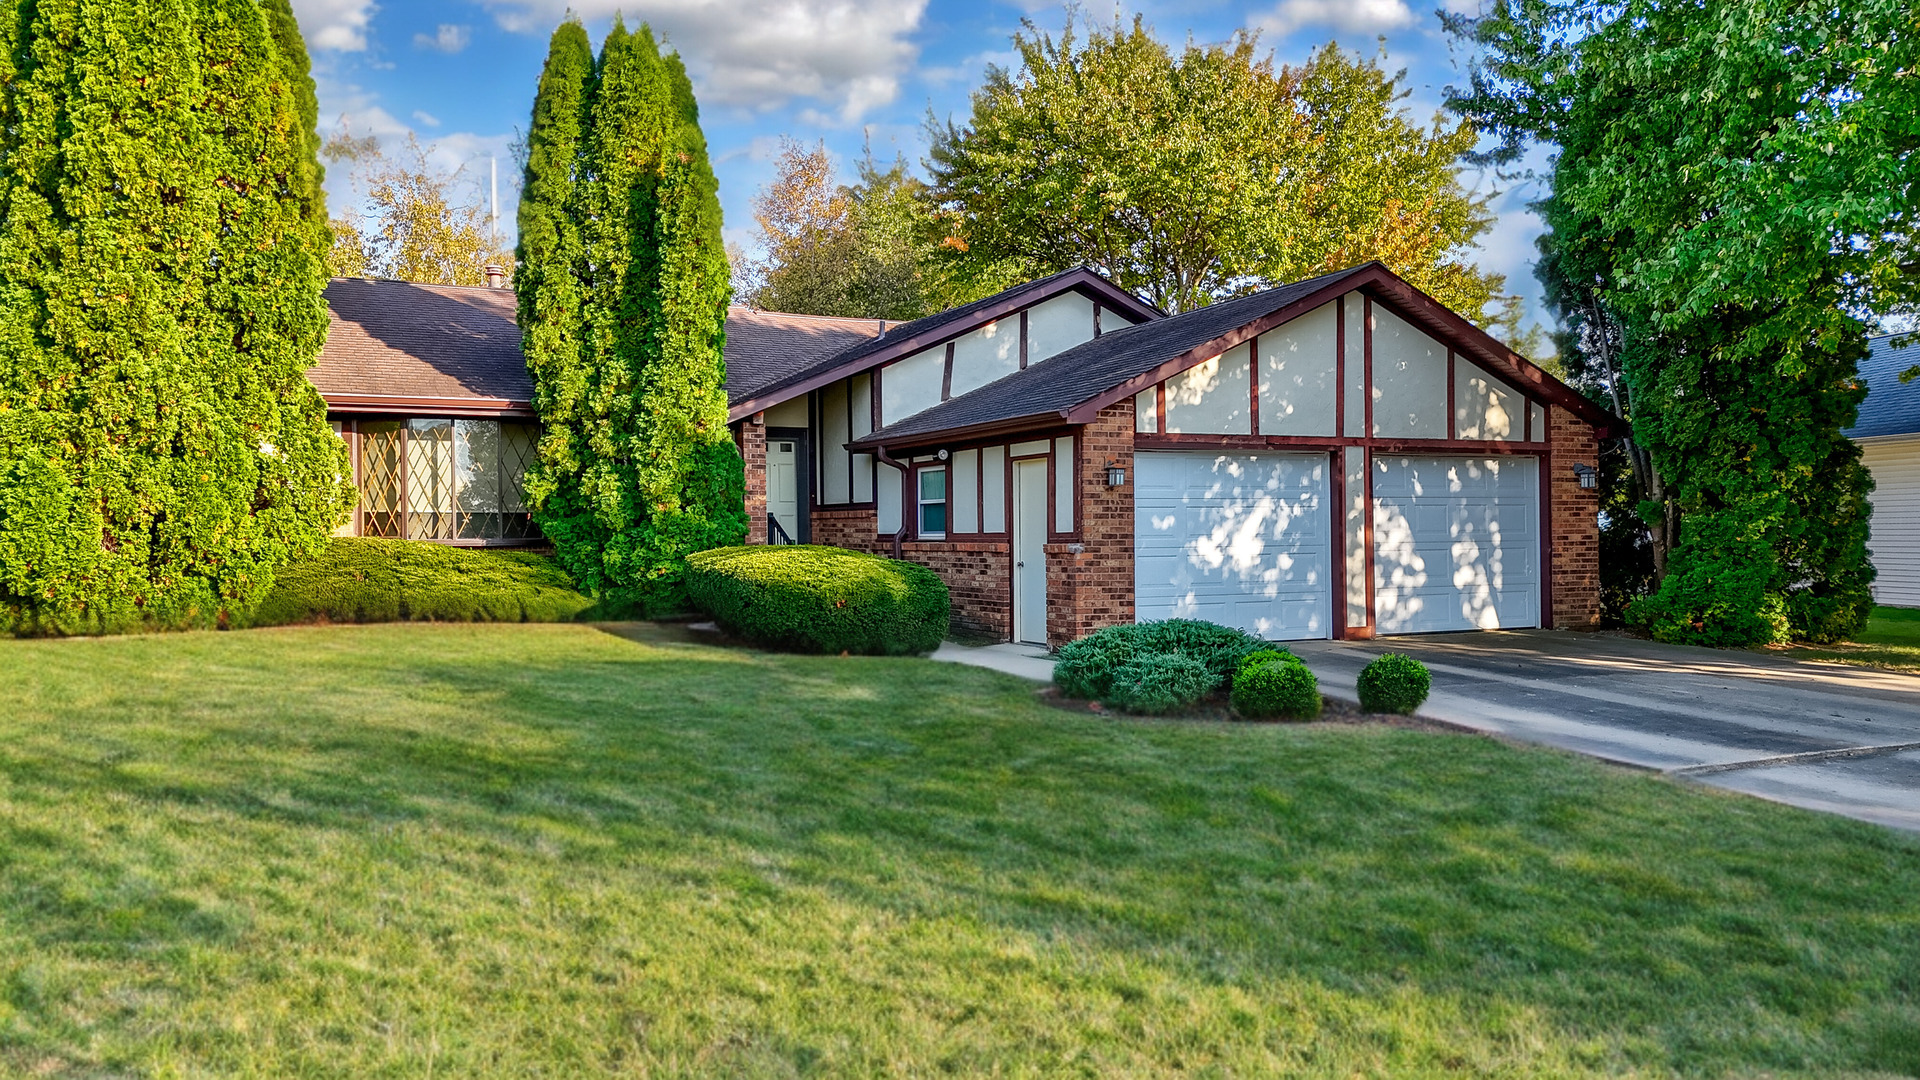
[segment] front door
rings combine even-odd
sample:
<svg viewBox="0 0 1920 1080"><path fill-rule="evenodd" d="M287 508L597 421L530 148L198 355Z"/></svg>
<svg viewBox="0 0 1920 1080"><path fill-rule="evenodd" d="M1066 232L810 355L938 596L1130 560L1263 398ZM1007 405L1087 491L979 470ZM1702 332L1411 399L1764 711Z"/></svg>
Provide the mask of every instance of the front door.
<svg viewBox="0 0 1920 1080"><path fill-rule="evenodd" d="M1048 493L1049 465L1046 459L1015 461L1014 466L1014 515L1012 537L1014 565L1012 587L1014 641L1047 645L1045 545L1048 531Z"/></svg>
<svg viewBox="0 0 1920 1080"><path fill-rule="evenodd" d="M779 529L770 524L768 530L768 543L799 543L801 535L799 509L798 445L796 439L771 437L767 441L767 511Z"/></svg>

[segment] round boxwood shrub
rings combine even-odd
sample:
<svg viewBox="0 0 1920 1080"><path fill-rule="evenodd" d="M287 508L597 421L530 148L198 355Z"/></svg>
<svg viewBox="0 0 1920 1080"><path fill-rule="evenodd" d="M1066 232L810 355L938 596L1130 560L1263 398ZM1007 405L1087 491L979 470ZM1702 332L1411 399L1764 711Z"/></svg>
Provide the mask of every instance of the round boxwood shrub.
<svg viewBox="0 0 1920 1080"><path fill-rule="evenodd" d="M1228 685L1241 660L1249 654L1271 648L1267 643L1242 631L1199 620L1172 619L1152 622L1111 626L1065 645L1057 652L1053 678L1064 697L1105 700L1118 669L1138 659L1163 654L1177 654L1200 663L1210 674L1209 694Z"/></svg>
<svg viewBox="0 0 1920 1080"><path fill-rule="evenodd" d="M370 538L332 538L319 554L281 569L269 594L250 612L231 620L234 626L266 626L318 622L357 623L404 621L504 622L568 622L594 606L594 601L576 590L570 576L550 557L529 552L483 551L410 540Z"/></svg>
<svg viewBox="0 0 1920 1080"><path fill-rule="evenodd" d="M1231 701L1236 712L1247 719L1309 719L1319 714L1322 706L1317 680L1304 663L1290 653L1264 651L1247 656L1236 675L1232 686Z"/></svg>
<svg viewBox="0 0 1920 1080"><path fill-rule="evenodd" d="M1112 673L1108 691L1102 699L1105 704L1124 712L1149 715L1165 714L1190 706L1211 692L1216 685L1213 673L1200 661L1177 653L1167 652L1138 657L1121 666Z"/></svg>
<svg viewBox="0 0 1920 1080"><path fill-rule="evenodd" d="M1357 688L1362 708L1369 712L1410 714L1427 699L1431 683L1430 673L1422 663L1403 654L1388 653L1377 658L1363 669L1357 680Z"/></svg>
<svg viewBox="0 0 1920 1080"><path fill-rule="evenodd" d="M907 655L933 651L945 637L950 619L949 589L933 571L919 565L832 547L809 545L750 545L711 550L688 556L686 581L691 602L729 633L764 647L800 652Z"/></svg>

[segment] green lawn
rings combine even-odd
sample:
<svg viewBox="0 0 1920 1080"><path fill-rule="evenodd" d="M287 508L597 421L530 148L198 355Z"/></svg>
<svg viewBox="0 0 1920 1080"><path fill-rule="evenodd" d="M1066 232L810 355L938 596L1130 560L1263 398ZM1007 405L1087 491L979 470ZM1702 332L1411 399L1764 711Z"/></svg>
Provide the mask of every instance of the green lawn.
<svg viewBox="0 0 1920 1080"><path fill-rule="evenodd" d="M1834 660L1861 665L1920 672L1920 609L1875 607L1866 628L1854 643L1810 648L1797 654L1808 658Z"/></svg>
<svg viewBox="0 0 1920 1080"><path fill-rule="evenodd" d="M1484 739L1377 727L1118 722L1047 708L1019 681L930 661L781 657L685 644L649 627L395 625L0 644L0 1076L250 1077L1583 1075L1920 1074L1920 842L1908 835Z"/></svg>

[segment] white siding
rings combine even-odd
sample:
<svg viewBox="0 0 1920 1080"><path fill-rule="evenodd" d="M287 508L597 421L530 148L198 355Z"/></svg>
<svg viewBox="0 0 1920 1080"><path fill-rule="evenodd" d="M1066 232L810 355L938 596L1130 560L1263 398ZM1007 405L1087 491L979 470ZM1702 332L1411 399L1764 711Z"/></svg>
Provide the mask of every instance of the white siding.
<svg viewBox="0 0 1920 1080"><path fill-rule="evenodd" d="M851 420L850 434L853 439L872 433L872 375L868 373L855 376L851 379L849 392ZM851 459L852 478L850 496L852 501L863 503L873 499L873 473L876 459L869 453L855 453Z"/></svg>
<svg viewBox="0 0 1920 1080"><path fill-rule="evenodd" d="M1364 434L1365 408L1364 320L1363 297L1358 293L1350 293L1344 299L1344 356L1345 388L1344 397L1345 413L1342 434L1349 437L1359 437Z"/></svg>
<svg viewBox="0 0 1920 1080"><path fill-rule="evenodd" d="M1343 536L1344 541L1346 625L1352 629L1367 626L1367 604L1365 527L1367 510L1366 489L1366 451L1363 447L1349 446L1343 450L1343 465L1345 493Z"/></svg>
<svg viewBox="0 0 1920 1080"><path fill-rule="evenodd" d="M1337 329L1335 305L1330 303L1298 317L1276 331L1261 335L1257 342L1261 353L1259 375L1259 428L1262 435L1335 435L1336 359Z"/></svg>
<svg viewBox="0 0 1920 1080"><path fill-rule="evenodd" d="M1241 345L1220 356L1202 362L1166 381L1167 432L1175 433L1250 434L1249 346Z"/></svg>
<svg viewBox="0 0 1920 1080"><path fill-rule="evenodd" d="M1157 431L1157 400L1158 392L1157 385L1135 395L1136 432L1153 433Z"/></svg>
<svg viewBox="0 0 1920 1080"><path fill-rule="evenodd" d="M1053 457L1055 471L1054 484L1054 520L1053 531L1057 533L1069 533L1073 531L1075 512L1074 463L1074 439L1071 435L1056 438Z"/></svg>
<svg viewBox="0 0 1920 1080"><path fill-rule="evenodd" d="M979 504L978 500L979 450L963 450L952 454L950 473L951 532L974 533L979 531Z"/></svg>
<svg viewBox="0 0 1920 1080"><path fill-rule="evenodd" d="M1529 402L1530 416L1530 441L1543 442L1547 441L1547 415L1545 407L1537 402Z"/></svg>
<svg viewBox="0 0 1920 1080"><path fill-rule="evenodd" d="M850 501L851 495L849 455L843 445L850 440L847 385L843 380L822 388L819 394L819 404L821 423L820 448L821 503L826 504L844 504Z"/></svg>
<svg viewBox="0 0 1920 1080"><path fill-rule="evenodd" d="M1521 440L1524 434L1526 402L1517 391L1468 361L1456 356L1454 360L1455 437L1462 439L1491 440Z"/></svg>
<svg viewBox="0 0 1920 1080"><path fill-rule="evenodd" d="M765 411L765 422L768 427L808 428L807 397L803 395L782 402Z"/></svg>
<svg viewBox="0 0 1920 1080"><path fill-rule="evenodd" d="M950 396L955 397L1019 370L1019 320L1017 316L991 323L955 340Z"/></svg>
<svg viewBox="0 0 1920 1080"><path fill-rule="evenodd" d="M1092 301L1077 293L1065 293L1027 309L1028 329L1028 365L1032 365L1094 337L1094 306Z"/></svg>
<svg viewBox="0 0 1920 1080"><path fill-rule="evenodd" d="M1379 304L1373 304L1372 364L1374 433L1375 437L1443 439L1448 435L1446 411L1447 349Z"/></svg>
<svg viewBox="0 0 1920 1080"><path fill-rule="evenodd" d="M901 524L901 506L902 484L900 471L888 465L880 464L875 470L876 498L876 513L879 535L890 536L898 532Z"/></svg>
<svg viewBox="0 0 1920 1080"><path fill-rule="evenodd" d="M1873 509L1869 547L1877 575L1873 588L1876 601L1887 606L1920 607L1920 436L1863 443L1863 461L1872 474L1876 487L1870 498Z"/></svg>
<svg viewBox="0 0 1920 1080"><path fill-rule="evenodd" d="M990 533L1006 532L1006 448L1002 446L988 446L981 451L982 503L982 531Z"/></svg>
<svg viewBox="0 0 1920 1080"><path fill-rule="evenodd" d="M945 372L945 346L941 345L909 356L882 369L882 424L890 424L939 404Z"/></svg>

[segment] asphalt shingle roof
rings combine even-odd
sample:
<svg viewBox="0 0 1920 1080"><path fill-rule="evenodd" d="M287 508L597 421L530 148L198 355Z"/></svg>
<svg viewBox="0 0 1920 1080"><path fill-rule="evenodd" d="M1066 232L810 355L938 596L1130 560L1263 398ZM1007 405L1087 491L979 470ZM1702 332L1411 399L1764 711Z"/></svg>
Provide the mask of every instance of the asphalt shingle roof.
<svg viewBox="0 0 1920 1080"><path fill-rule="evenodd" d="M817 317L760 311L738 306L728 308L725 356L727 367L726 387L730 401L742 401L792 379L798 371L811 370L881 336L883 325L890 332L902 324L871 319Z"/></svg>
<svg viewBox="0 0 1920 1080"><path fill-rule="evenodd" d="M860 441L864 443L885 443L943 431L1063 413L1132 378L1205 343L1278 310L1300 298L1368 269L1363 265L1200 308L1179 315L1116 329L960 396L886 426Z"/></svg>
<svg viewBox="0 0 1920 1080"><path fill-rule="evenodd" d="M1868 387L1868 396L1860 407L1855 425L1845 433L1854 438L1863 438L1920 433L1920 379L1905 384L1899 383L1899 375L1920 363L1920 342L1895 347L1898 335L1885 335L1869 339L1870 355L1861 361L1859 370Z"/></svg>

